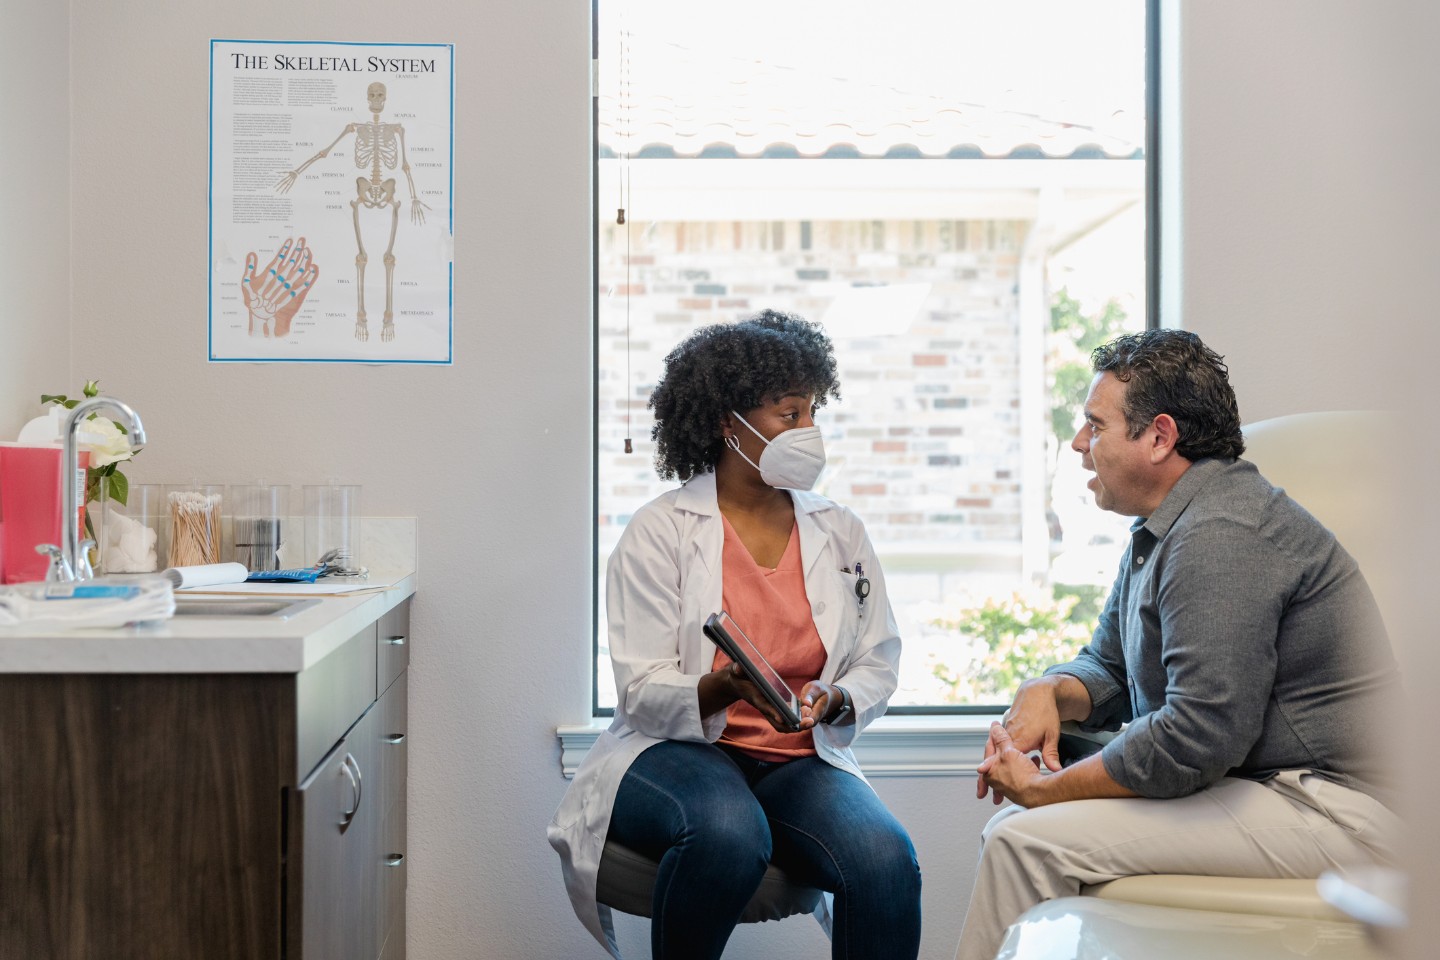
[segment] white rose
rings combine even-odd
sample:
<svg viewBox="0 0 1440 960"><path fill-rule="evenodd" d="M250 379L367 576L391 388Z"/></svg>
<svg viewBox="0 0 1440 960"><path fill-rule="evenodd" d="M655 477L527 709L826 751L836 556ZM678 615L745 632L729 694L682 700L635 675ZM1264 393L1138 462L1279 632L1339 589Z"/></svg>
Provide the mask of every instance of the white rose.
<svg viewBox="0 0 1440 960"><path fill-rule="evenodd" d="M89 466L94 469L116 462L132 459L133 454L127 437L113 421L103 417L97 416L80 424L77 439L82 448L90 452Z"/></svg>

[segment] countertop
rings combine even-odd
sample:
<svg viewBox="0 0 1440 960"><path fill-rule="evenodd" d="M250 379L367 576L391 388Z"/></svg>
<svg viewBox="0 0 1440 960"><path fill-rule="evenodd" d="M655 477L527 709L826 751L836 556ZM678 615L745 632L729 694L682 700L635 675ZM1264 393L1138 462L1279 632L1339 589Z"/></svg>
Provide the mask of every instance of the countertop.
<svg viewBox="0 0 1440 960"><path fill-rule="evenodd" d="M283 621L260 617L207 618L185 616L137 626L36 631L25 626L0 627L0 673L297 673L311 666L415 592L417 574L408 572L371 572L377 588L354 594L317 597L320 602Z"/></svg>

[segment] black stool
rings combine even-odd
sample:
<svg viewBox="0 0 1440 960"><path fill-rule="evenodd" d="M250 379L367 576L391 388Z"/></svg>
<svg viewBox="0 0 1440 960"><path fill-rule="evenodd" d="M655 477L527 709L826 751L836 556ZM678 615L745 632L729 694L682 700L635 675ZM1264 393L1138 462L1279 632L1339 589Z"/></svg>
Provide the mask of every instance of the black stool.
<svg viewBox="0 0 1440 960"><path fill-rule="evenodd" d="M614 842L606 841L597 877L597 899L599 903L631 915L650 917L653 888L658 867L656 862ZM772 862L739 920L744 923L778 920L796 914L813 913L819 903L821 891L815 888L800 885L788 878L784 872Z"/></svg>

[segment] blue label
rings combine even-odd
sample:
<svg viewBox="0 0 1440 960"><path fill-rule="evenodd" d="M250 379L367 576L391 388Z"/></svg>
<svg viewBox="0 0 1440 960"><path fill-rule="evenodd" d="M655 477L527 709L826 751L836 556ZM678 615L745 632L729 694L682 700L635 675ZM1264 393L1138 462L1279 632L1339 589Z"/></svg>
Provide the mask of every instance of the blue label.
<svg viewBox="0 0 1440 960"><path fill-rule="evenodd" d="M73 587L64 593L58 594L47 594L46 599L51 600L78 599L130 599L139 595L140 587L132 585L114 585L80 584Z"/></svg>

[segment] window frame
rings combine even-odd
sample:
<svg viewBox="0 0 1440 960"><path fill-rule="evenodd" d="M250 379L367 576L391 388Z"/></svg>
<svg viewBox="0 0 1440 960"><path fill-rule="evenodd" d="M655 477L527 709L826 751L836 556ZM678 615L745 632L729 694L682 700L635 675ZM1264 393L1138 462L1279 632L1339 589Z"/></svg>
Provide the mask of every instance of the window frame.
<svg viewBox="0 0 1440 960"><path fill-rule="evenodd" d="M1160 6L1163 0L1144 0L1145 14L1145 178L1145 280L1146 330L1154 330L1164 325L1160 322L1161 186ZM598 563L600 535L598 519L592 522L590 558L592 564L590 618L591 716L596 721L614 716L614 708L600 706L600 679L597 665L603 626L599 621L601 581ZM600 172L599 115L599 0L591 0L591 133L591 197L597 196ZM888 708L886 716L907 717L907 731L926 718L999 716L1004 706L989 704L895 706ZM600 215L592 201L591 222L591 301L592 371L598 373L601 350L599 330ZM600 383L597 375L592 380L591 501L597 512L600 499ZM588 749L593 725L562 729L562 738ZM969 745L975 734L965 722L958 744ZM956 769L973 769L973 764L955 753ZM938 774L949 773L952 763L933 770ZM905 766L897 775L913 774L915 770Z"/></svg>

